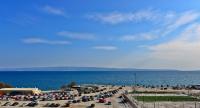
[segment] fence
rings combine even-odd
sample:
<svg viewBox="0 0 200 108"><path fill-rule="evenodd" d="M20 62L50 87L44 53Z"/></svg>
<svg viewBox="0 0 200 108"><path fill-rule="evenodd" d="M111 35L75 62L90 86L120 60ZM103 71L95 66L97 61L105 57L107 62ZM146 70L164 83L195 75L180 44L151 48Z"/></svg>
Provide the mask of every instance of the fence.
<svg viewBox="0 0 200 108"><path fill-rule="evenodd" d="M123 96L128 102L131 106L133 108L138 108L137 105L136 101L134 100L128 96L124 94L123 95Z"/></svg>
<svg viewBox="0 0 200 108"><path fill-rule="evenodd" d="M138 106L138 108L200 108L200 103L198 102L158 102L144 103L140 102Z"/></svg>

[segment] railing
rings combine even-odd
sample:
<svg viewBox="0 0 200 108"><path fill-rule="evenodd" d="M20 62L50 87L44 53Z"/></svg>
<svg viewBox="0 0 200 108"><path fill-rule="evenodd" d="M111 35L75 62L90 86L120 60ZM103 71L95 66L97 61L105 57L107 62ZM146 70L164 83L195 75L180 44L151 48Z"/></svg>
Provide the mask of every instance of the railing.
<svg viewBox="0 0 200 108"><path fill-rule="evenodd" d="M135 103L137 102L135 102L128 96L124 94L123 95L123 96L128 102L132 108L138 108L138 105Z"/></svg>

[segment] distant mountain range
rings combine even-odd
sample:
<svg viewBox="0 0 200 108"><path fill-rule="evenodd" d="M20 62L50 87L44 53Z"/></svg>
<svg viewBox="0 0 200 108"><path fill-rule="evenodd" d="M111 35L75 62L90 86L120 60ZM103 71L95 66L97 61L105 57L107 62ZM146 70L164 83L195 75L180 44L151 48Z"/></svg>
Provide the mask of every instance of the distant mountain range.
<svg viewBox="0 0 200 108"><path fill-rule="evenodd" d="M177 70L161 69L144 69L128 68L111 68L95 67L34 67L30 68L0 68L0 71L179 71Z"/></svg>

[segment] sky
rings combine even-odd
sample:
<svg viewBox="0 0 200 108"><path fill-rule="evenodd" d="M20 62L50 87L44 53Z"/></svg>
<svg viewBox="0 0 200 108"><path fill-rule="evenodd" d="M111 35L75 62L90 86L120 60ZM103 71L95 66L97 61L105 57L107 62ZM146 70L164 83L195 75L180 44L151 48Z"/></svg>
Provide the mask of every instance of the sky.
<svg viewBox="0 0 200 108"><path fill-rule="evenodd" d="M167 0L1 0L0 7L0 68L23 67L73 66L82 67L103 67L128 68L168 69L195 70L200 69L200 1L198 0L175 0L171 1Z"/></svg>

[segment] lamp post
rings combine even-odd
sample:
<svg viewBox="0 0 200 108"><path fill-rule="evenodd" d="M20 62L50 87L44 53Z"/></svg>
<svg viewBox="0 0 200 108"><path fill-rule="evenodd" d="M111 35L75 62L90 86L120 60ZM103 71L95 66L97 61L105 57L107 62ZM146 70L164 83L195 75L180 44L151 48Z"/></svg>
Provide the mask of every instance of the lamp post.
<svg viewBox="0 0 200 108"><path fill-rule="evenodd" d="M136 79L136 73L134 73L134 78L135 88L137 84Z"/></svg>

